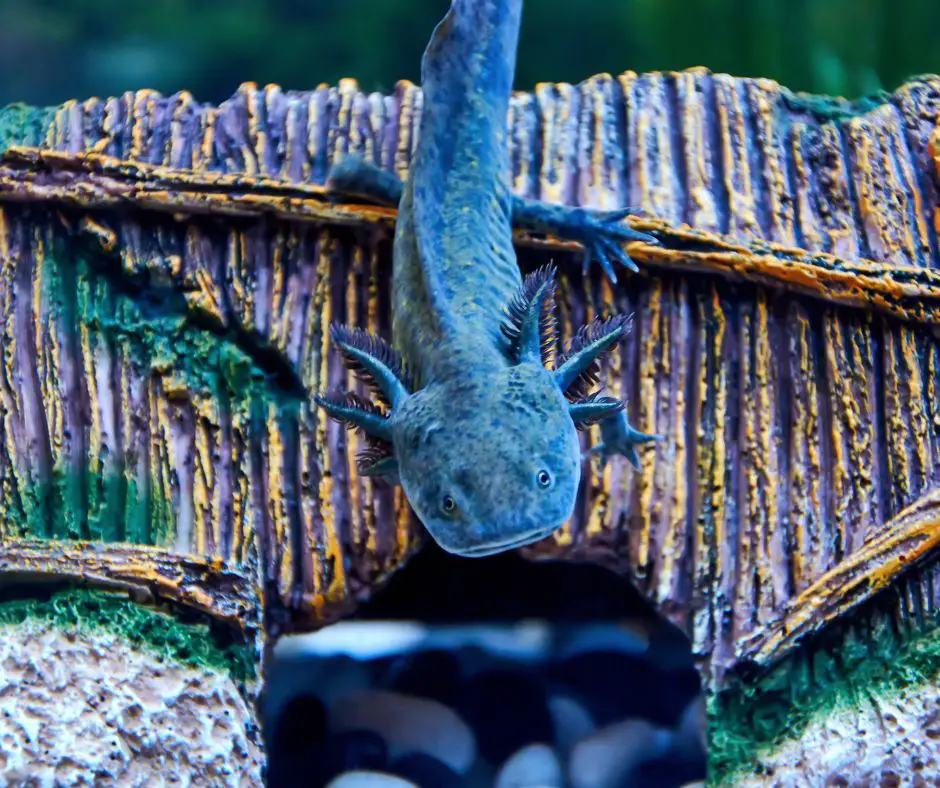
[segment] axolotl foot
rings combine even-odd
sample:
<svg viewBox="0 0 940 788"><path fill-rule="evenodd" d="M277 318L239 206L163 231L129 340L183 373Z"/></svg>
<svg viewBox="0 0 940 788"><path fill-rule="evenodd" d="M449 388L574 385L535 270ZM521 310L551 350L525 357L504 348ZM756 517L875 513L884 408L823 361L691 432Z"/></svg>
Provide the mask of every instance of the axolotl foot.
<svg viewBox="0 0 940 788"><path fill-rule="evenodd" d="M635 230L622 221L630 216L643 214L642 209L628 208L609 210L566 206L519 198L515 198L513 205L513 220L519 226L580 243L585 249L583 265L585 272L594 261L598 262L612 282L616 282L615 262L633 271L639 270L624 248L627 243L640 242L661 247L662 242L653 235Z"/></svg>
<svg viewBox="0 0 940 788"><path fill-rule="evenodd" d="M661 247L661 242L654 235L634 230L621 221L629 216L642 213L639 209L627 208L612 211L587 210L575 215L579 222L579 226L573 229L572 234L577 234L585 248L582 271L587 272L592 262L597 261L611 281L617 283L617 278L613 263L616 262L636 273L639 269L624 249L624 243L641 242Z"/></svg>
<svg viewBox="0 0 940 788"><path fill-rule="evenodd" d="M512 196L512 221L515 226L548 234L580 243L584 248L583 268L586 272L594 261L598 262L612 282L617 283L615 263L637 272L637 267L623 247L628 243L639 242L662 247L662 242L654 235L635 230L623 222L627 217L645 214L642 209L628 207L614 210L604 210L556 204ZM404 185L395 174L381 169L358 156L349 155L334 164L326 183L328 199L338 201L356 196L390 206L399 205Z"/></svg>
<svg viewBox="0 0 940 788"><path fill-rule="evenodd" d="M663 436L643 433L638 431L630 425L625 410L621 411L599 422L602 442L592 447L589 453L601 455L602 463L606 463L610 456L619 455L625 457L635 469L640 469L640 463L637 451L637 446L650 442L661 440Z"/></svg>

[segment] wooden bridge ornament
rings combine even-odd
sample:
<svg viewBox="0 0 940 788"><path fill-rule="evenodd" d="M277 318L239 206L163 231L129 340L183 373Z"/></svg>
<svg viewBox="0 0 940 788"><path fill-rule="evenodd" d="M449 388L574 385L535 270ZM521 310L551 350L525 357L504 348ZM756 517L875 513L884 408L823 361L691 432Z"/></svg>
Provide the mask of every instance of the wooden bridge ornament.
<svg viewBox="0 0 940 788"><path fill-rule="evenodd" d="M634 225L658 233L665 246L630 249L642 272L614 287L596 276L583 278L570 243L517 233L521 264L528 268L553 255L559 267L562 335L599 311L634 311L637 329L603 372L606 386L626 399L636 428L667 437L641 450L641 472L619 461L589 467L576 517L555 536L523 552L533 557L587 558L627 574L662 613L688 634L720 717L722 694L743 682L740 671L799 670L807 651L840 649L824 637L866 638L875 660L890 628L900 648L936 636L940 601L940 243L940 77L923 77L864 105L796 95L767 80L737 79L697 69L678 73L599 75L578 86L545 84L512 100L510 138L514 188L520 196L608 208L637 204L649 212ZM0 549L0 572L63 577L143 589L228 622L259 643L284 632L308 630L343 615L408 559L424 539L399 492L356 475L357 440L315 410L312 392L356 385L329 348L326 326L338 319L388 333L391 212L355 197L330 202L322 186L331 161L354 152L404 176L419 130L420 89L401 82L391 95L365 94L348 80L304 93L247 84L219 107L144 91L43 109L0 110ZM743 752L714 738L717 774ZM940 693L940 656L932 663L934 699Z"/></svg>

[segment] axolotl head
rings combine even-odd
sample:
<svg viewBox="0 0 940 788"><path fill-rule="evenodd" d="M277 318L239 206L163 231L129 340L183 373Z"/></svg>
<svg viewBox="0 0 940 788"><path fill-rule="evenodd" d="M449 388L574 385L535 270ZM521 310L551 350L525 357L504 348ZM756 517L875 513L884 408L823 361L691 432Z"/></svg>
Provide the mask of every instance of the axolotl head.
<svg viewBox="0 0 940 788"><path fill-rule="evenodd" d="M484 556L528 544L552 533L572 515L580 481L580 450L577 427L620 416L624 403L591 391L598 378L598 360L627 331L628 319L617 317L595 321L580 330L556 361L553 355L557 329L554 313L554 270L548 266L528 276L508 306L503 331L505 345L500 349L506 365L490 363L478 369L458 365L456 374L432 376L424 387L414 390L401 356L383 340L356 329L333 326L332 339L346 363L382 403L381 407L354 394L333 394L316 400L331 416L364 433L369 448L358 457L362 474L385 477L401 484L414 511L438 544L449 552L464 556Z"/></svg>
<svg viewBox="0 0 940 788"><path fill-rule="evenodd" d="M576 427L569 413L567 400L542 364L518 364L478 380L468 375L455 381L428 386L407 399L393 419L393 442L400 482L413 509L436 542L448 552L464 556L485 556L530 543L551 534L572 515L580 480L580 448Z"/></svg>

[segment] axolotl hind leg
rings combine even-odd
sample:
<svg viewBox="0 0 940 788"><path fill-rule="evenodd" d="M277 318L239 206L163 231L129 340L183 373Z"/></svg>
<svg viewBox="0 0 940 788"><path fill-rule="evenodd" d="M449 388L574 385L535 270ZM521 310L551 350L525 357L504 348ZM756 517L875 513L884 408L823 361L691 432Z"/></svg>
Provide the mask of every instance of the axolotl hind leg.
<svg viewBox="0 0 940 788"><path fill-rule="evenodd" d="M404 185L395 174L382 169L358 156L348 155L336 162L329 172L326 184L327 191L331 198L337 199L343 196L360 196L383 205L396 206L400 203Z"/></svg>
<svg viewBox="0 0 940 788"><path fill-rule="evenodd" d="M661 247L661 242L653 235L635 230L622 221L628 217L642 213L640 209L626 208L609 211L553 204L516 197L513 202L513 223L519 227L556 236L562 239L578 241L584 247L583 270L587 271L592 262L597 261L613 283L617 281L613 263L618 263L635 272L638 268L624 249L625 244L636 241Z"/></svg>
<svg viewBox="0 0 940 788"><path fill-rule="evenodd" d="M635 230L622 221L628 217L642 213L640 209L626 208L609 211L553 204L512 196L512 219L514 226L580 243L584 248L584 271L596 260L612 281L617 282L614 262L634 271L638 268L624 249L625 244L637 242L660 246L661 242L653 235ZM393 173L383 170L357 156L346 156L335 164L328 177L327 190L336 199L343 195L364 197L372 201L391 206L399 204L403 188L401 180Z"/></svg>

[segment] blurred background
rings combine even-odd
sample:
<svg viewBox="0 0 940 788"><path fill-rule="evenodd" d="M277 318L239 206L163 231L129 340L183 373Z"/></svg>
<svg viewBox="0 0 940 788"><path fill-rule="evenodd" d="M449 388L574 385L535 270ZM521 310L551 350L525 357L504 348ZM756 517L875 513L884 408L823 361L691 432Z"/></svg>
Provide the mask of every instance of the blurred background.
<svg viewBox="0 0 940 788"><path fill-rule="evenodd" d="M242 81L275 82L289 89L306 89L354 76L365 90L388 90L402 77L418 82L420 57L431 30L449 5L448 0L0 0L0 106L13 101L47 104L147 87L169 94L186 87L198 100L216 103L230 96ZM855 97L895 87L910 75L940 71L940 3L935 0L538 0L525 5L516 87L529 90L537 81L579 81L595 73L684 68L699 65L737 75L771 77L794 89Z"/></svg>

